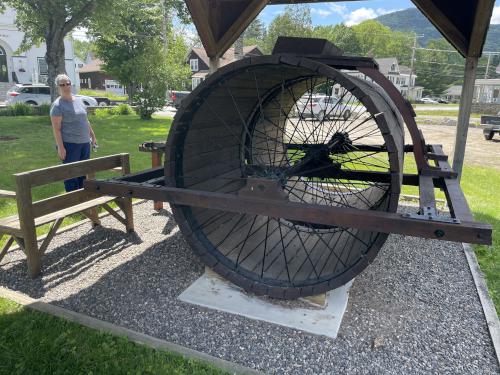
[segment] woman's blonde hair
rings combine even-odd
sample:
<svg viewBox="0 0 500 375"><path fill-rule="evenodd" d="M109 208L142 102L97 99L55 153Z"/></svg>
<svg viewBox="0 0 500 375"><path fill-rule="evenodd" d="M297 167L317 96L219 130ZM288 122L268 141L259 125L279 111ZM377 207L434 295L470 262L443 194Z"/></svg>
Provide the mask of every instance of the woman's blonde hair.
<svg viewBox="0 0 500 375"><path fill-rule="evenodd" d="M64 81L68 80L67 81L71 82L71 80L69 76L65 74L60 74L55 78L55 82L56 86L58 86L60 82L64 80Z"/></svg>

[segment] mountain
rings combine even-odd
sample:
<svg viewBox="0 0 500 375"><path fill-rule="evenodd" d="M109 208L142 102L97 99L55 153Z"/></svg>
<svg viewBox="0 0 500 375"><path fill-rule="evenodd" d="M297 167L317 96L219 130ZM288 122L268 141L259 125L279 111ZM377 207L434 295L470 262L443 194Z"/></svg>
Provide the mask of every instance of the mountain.
<svg viewBox="0 0 500 375"><path fill-rule="evenodd" d="M418 35L425 35L418 40L421 45L426 45L430 39L437 39L443 37L440 33L416 7L407 9L379 16L376 20L393 30L402 31L414 32ZM484 51L500 51L500 24L490 25L485 44Z"/></svg>

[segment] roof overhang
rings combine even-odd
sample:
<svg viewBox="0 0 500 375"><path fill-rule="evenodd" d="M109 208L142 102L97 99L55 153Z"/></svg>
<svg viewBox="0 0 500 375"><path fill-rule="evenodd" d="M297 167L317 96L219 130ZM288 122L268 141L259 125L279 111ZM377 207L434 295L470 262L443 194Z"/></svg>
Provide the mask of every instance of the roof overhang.
<svg viewBox="0 0 500 375"><path fill-rule="evenodd" d="M212 58L222 56L248 26L259 14L266 5L271 4L311 3L326 2L340 2L336 0L322 1L316 0L185 0L201 40L208 56ZM456 49L465 57L479 57L482 51L493 11L495 0L463 1L459 2L452 0L412 0L415 5Z"/></svg>

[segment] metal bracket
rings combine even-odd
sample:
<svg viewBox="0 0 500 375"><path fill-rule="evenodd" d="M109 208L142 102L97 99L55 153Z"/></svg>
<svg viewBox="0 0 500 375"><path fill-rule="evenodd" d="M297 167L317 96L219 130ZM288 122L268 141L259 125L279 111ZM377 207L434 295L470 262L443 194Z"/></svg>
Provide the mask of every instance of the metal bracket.
<svg viewBox="0 0 500 375"><path fill-rule="evenodd" d="M462 223L458 220L460 219L443 216L438 215L436 210L431 207L423 207L419 213L406 213L402 214L402 217L407 218L418 220L438 222L458 224Z"/></svg>

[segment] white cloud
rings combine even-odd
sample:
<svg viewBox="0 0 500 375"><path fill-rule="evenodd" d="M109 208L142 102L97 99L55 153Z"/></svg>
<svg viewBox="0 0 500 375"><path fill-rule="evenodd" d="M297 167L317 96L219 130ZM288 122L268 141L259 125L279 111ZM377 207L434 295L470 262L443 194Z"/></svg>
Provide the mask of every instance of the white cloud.
<svg viewBox="0 0 500 375"><path fill-rule="evenodd" d="M373 19L379 16L396 11L396 9L390 9L376 8L378 9L362 7L355 10L349 13L347 13L343 16L346 26L352 26L360 23L366 20Z"/></svg>
<svg viewBox="0 0 500 375"><path fill-rule="evenodd" d="M328 4L328 7L332 12L337 13L341 15L345 15L346 14L348 10L346 6L345 5L333 4Z"/></svg>
<svg viewBox="0 0 500 375"><path fill-rule="evenodd" d="M500 24L500 6L495 6L493 10L493 14L491 20L491 24Z"/></svg>
<svg viewBox="0 0 500 375"><path fill-rule="evenodd" d="M312 14L316 14L321 17L325 17L330 16L333 12L331 11L319 8L312 8L311 11Z"/></svg>

